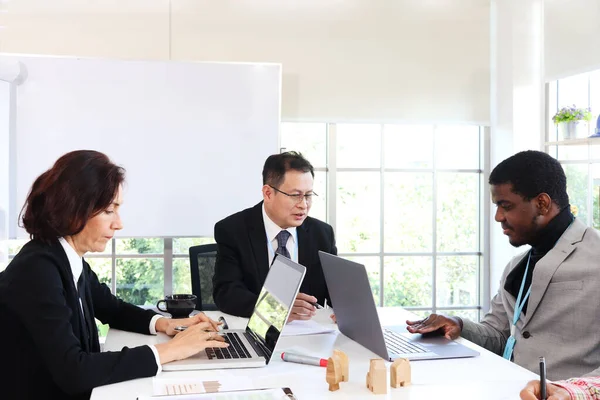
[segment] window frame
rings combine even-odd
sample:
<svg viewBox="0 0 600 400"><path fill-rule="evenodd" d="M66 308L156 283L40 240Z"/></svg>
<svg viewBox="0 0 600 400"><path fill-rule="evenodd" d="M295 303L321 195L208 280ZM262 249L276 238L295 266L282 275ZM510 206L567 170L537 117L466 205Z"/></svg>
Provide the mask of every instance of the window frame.
<svg viewBox="0 0 600 400"><path fill-rule="evenodd" d="M490 208L484 206L486 197L483 188L485 183L483 179L489 169L487 153L489 155L489 129L479 126L479 169L462 169L436 168L436 145L435 132L440 125L432 124L434 130L432 167L420 169L400 168L385 168L385 140L384 129L386 124L380 124L380 166L376 168L337 168L337 123L327 123L327 221L337 233L336 208L336 200L337 180L337 172L379 172L380 180L380 191L379 196L381 213L379 222L380 236L379 252L375 253L360 253L338 252L340 257L378 257L380 266L379 275L379 299L377 306L383 306L385 295L385 258L396 256L408 257L415 256L432 256L432 296L431 307L427 306L418 307L408 306L402 308L412 311L427 311L435 313L439 311L472 310L476 311L480 320L483 310L489 309L489 300L485 300L489 295L490 290L489 275L489 236L487 232L489 228L488 219ZM433 243L431 252L385 252L384 246L385 196L385 172L415 172L432 172L434 182L432 203L433 207ZM471 252L443 252L437 251L437 193L438 181L436 175L441 172L478 173L480 177L478 211L479 251ZM469 255L478 257L477 284L477 304L473 306L438 306L437 295L437 256Z"/></svg>
<svg viewBox="0 0 600 400"><path fill-rule="evenodd" d="M593 172L595 164L600 166L600 158L592 156L592 146L600 146L600 139L587 138L563 140L558 140L557 127L553 122L551 118L558 110L561 104L560 98L561 92L560 87L562 81L577 76L586 76L587 82L587 104L575 105L578 107L592 107L592 83L591 74L600 72L600 70L562 78L545 84L546 121L548 121L543 139L544 145L544 151L559 161L563 167L570 165L587 165L587 193L586 206L588 211L585 222L589 227L594 227L594 212L593 208L594 202L594 185ZM585 158L573 159L563 159L559 158L559 151L562 147L565 150L571 146L577 146L579 145L587 145L587 155ZM590 123L590 133L593 133L596 121L593 114ZM551 140L551 134L557 139ZM551 104L551 99L557 100Z"/></svg>

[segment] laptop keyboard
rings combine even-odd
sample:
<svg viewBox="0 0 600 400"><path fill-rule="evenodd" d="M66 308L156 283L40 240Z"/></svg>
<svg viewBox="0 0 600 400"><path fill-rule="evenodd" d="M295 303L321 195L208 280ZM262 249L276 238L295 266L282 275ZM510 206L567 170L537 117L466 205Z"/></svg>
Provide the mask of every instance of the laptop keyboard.
<svg viewBox="0 0 600 400"><path fill-rule="evenodd" d="M211 359L215 358L218 359L242 359L251 358L251 356L247 349L236 333L226 333L222 335L226 342L231 345L227 348L206 348L205 351L208 358Z"/></svg>
<svg viewBox="0 0 600 400"><path fill-rule="evenodd" d="M394 354L409 354L426 353L429 351L421 346L411 341L404 336L398 333L384 328L383 331L385 343L389 353Z"/></svg>

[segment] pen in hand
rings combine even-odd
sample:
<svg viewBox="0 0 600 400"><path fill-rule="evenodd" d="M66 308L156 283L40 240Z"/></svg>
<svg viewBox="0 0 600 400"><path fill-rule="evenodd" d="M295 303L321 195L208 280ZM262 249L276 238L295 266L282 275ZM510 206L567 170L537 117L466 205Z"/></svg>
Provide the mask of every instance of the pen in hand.
<svg viewBox="0 0 600 400"><path fill-rule="evenodd" d="M316 302L314 303L309 303L312 305L317 309L321 309L325 308L318 303Z"/></svg>
<svg viewBox="0 0 600 400"><path fill-rule="evenodd" d="M540 396L541 400L547 400L547 393L546 372L545 358L541 357L539 358L540 378Z"/></svg>

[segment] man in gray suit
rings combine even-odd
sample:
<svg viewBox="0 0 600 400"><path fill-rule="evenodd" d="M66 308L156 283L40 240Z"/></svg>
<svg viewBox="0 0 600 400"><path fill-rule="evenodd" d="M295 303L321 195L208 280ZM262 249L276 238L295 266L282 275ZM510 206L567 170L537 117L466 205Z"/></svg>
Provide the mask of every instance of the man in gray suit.
<svg viewBox="0 0 600 400"><path fill-rule="evenodd" d="M539 373L539 356L546 356L548 378L554 380L585 375L600 375L600 235L572 215L566 190L566 178L560 163L546 153L535 151L523 151L501 162L492 172L489 179L493 201L497 207L495 218L513 246L531 245L531 249L511 260L502 274L499 291L492 300L490 310L480 323L456 317L433 314L423 320L406 322L411 333L424 333L438 331L451 340L461 336L534 372Z"/></svg>

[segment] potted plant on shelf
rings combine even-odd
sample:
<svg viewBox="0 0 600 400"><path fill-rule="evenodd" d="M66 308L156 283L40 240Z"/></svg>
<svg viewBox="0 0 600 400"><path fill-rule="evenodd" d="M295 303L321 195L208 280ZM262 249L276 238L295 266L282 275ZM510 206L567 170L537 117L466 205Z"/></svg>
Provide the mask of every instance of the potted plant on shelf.
<svg viewBox="0 0 600 400"><path fill-rule="evenodd" d="M577 108L574 104L573 106L561 108L552 118L553 122L557 125L561 137L566 140L587 137L589 134L589 122L592 118L591 110L588 108Z"/></svg>

